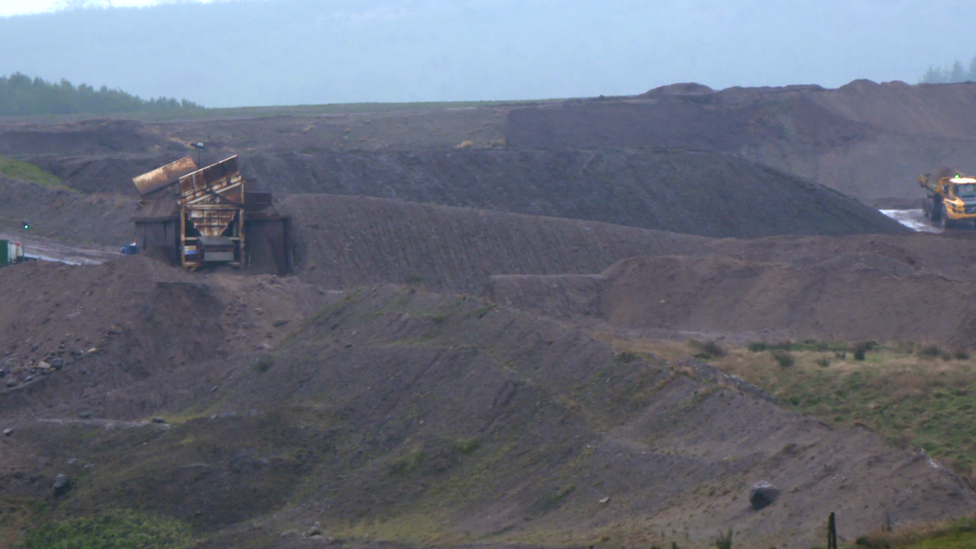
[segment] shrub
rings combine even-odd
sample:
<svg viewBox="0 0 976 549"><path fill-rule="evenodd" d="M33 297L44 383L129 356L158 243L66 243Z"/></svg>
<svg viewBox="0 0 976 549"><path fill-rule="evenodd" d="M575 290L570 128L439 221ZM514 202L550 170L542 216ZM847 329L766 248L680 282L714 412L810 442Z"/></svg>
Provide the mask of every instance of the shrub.
<svg viewBox="0 0 976 549"><path fill-rule="evenodd" d="M773 352L772 356L779 366L785 368L793 366L795 363L795 359L793 355L788 351L782 350L778 350Z"/></svg>
<svg viewBox="0 0 976 549"><path fill-rule="evenodd" d="M718 358L726 355L726 350L719 344L715 341L711 340L704 342L697 340L689 340L689 345L701 352L695 355L695 358L702 359Z"/></svg>
<svg viewBox="0 0 976 549"><path fill-rule="evenodd" d="M830 366L830 361L828 357L824 356L819 358L815 361L817 365L825 368Z"/></svg>
<svg viewBox="0 0 976 549"><path fill-rule="evenodd" d="M877 347L877 343L873 341L869 341L867 342L863 342L856 344L852 350L854 359L858 361L862 361L865 360L867 352L876 348Z"/></svg>
<svg viewBox="0 0 976 549"><path fill-rule="evenodd" d="M924 347L918 351L918 356L925 358L933 359L938 357L942 355L941 349L936 345L930 345Z"/></svg>
<svg viewBox="0 0 976 549"><path fill-rule="evenodd" d="M726 351L720 344L713 340L709 340L704 343L702 349L703 351L713 357L721 357L726 355Z"/></svg>
<svg viewBox="0 0 976 549"><path fill-rule="evenodd" d="M766 342L752 342L754 343L749 343L747 347L750 351L755 352L761 352L766 351L769 347Z"/></svg>
<svg viewBox="0 0 976 549"><path fill-rule="evenodd" d="M971 357L970 356L967 350L963 349L960 349L955 351L954 355L957 360L967 360Z"/></svg>

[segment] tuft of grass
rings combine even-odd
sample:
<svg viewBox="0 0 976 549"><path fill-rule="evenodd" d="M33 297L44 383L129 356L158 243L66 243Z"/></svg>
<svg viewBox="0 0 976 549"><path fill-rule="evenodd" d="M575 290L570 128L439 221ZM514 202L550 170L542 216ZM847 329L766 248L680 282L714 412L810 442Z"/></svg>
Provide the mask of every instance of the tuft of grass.
<svg viewBox="0 0 976 549"><path fill-rule="evenodd" d="M628 351L623 351L616 357L616 361L622 364L627 364L636 361L640 359L640 355L636 353Z"/></svg>
<svg viewBox="0 0 976 549"><path fill-rule="evenodd" d="M765 351L769 349L769 345L765 342L759 341L761 342L755 342L749 343L747 347L750 351L755 352L761 352Z"/></svg>
<svg viewBox="0 0 976 549"><path fill-rule="evenodd" d="M267 372L273 366L274 362L273 358L269 355L264 355L259 358L253 363L251 367L254 372L261 373Z"/></svg>
<svg viewBox="0 0 976 549"><path fill-rule="evenodd" d="M731 526L726 533L719 532L714 542L716 549L732 549L732 539L734 532Z"/></svg>
<svg viewBox="0 0 976 549"><path fill-rule="evenodd" d="M451 444L451 449L463 455L470 455L481 447L481 441L476 438L469 438L465 439L462 439L455 441Z"/></svg>
<svg viewBox="0 0 976 549"><path fill-rule="evenodd" d="M831 363L829 358L825 356L819 358L814 362L819 366L825 368L830 366L830 362Z"/></svg>
<svg viewBox="0 0 976 549"><path fill-rule="evenodd" d="M784 368L788 368L794 366L795 360L793 354L788 351L782 350L777 350L772 353L773 358L780 367Z"/></svg>
<svg viewBox="0 0 976 549"><path fill-rule="evenodd" d="M936 345L929 345L924 347L918 351L918 356L925 358L932 359L939 357L943 354L941 349Z"/></svg>
<svg viewBox="0 0 976 549"><path fill-rule="evenodd" d="M727 352L718 342L711 340L703 342L698 340L693 339L688 342L690 346L699 351L695 356L695 358L706 360L714 358L720 358L725 356Z"/></svg>
<svg viewBox="0 0 976 549"><path fill-rule="evenodd" d="M400 475L406 475L414 471L423 465L427 458L427 454L422 450L414 450L403 456L394 460L390 467L391 474Z"/></svg>
<svg viewBox="0 0 976 549"><path fill-rule="evenodd" d="M61 183L61 179L33 164L17 160L4 158L0 158L0 175L26 182L54 188L65 189L70 189Z"/></svg>
<svg viewBox="0 0 976 549"><path fill-rule="evenodd" d="M128 510L107 513L92 517L47 523L29 531L18 547L22 549L46 549L58 547L73 548L126 549L136 547L144 549L189 549L194 543L189 526L179 521Z"/></svg>

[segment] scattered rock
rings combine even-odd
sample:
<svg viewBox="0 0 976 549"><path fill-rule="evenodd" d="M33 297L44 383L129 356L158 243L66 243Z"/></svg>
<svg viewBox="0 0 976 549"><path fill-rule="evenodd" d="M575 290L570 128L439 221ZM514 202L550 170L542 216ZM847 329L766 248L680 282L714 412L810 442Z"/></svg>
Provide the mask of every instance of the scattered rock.
<svg viewBox="0 0 976 549"><path fill-rule="evenodd" d="M56 476L52 489L55 496L60 496L66 494L70 490L71 486L71 480L69 476L65 474L61 473Z"/></svg>
<svg viewBox="0 0 976 549"><path fill-rule="evenodd" d="M10 388L13 387L17 386L19 384L18 380L14 378L11 378L6 381L6 387Z"/></svg>
<svg viewBox="0 0 976 549"><path fill-rule="evenodd" d="M777 499L780 494L780 490L776 487L766 481L760 481L750 488L749 500L754 510L760 510L772 504Z"/></svg>
<svg viewBox="0 0 976 549"><path fill-rule="evenodd" d="M289 321L287 320L278 320L280 321L275 321L273 324L274 327L280 327L285 325L289 323Z"/></svg>
<svg viewBox="0 0 976 549"><path fill-rule="evenodd" d="M92 417L92 412L90 411L82 411L78 412L78 417L82 419L88 419Z"/></svg>
<svg viewBox="0 0 976 549"><path fill-rule="evenodd" d="M61 370L64 366L64 362L62 358L58 357L55 357L51 359L50 363L53 368L57 370Z"/></svg>
<svg viewBox="0 0 976 549"><path fill-rule="evenodd" d="M601 498L598 502L602 505L608 504L611 498L608 495L607 497Z"/></svg>
<svg viewBox="0 0 976 549"><path fill-rule="evenodd" d="M12 434L13 430L12 428L7 428L2 431L4 436L9 436Z"/></svg>
<svg viewBox="0 0 976 549"><path fill-rule="evenodd" d="M165 424L167 423L165 419L161 417L153 417L152 419L152 423L159 424Z"/></svg>

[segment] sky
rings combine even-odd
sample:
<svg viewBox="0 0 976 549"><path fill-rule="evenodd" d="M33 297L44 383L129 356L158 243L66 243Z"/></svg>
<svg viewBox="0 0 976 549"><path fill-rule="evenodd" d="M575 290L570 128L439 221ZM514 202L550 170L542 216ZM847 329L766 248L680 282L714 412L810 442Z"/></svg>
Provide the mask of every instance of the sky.
<svg viewBox="0 0 976 549"><path fill-rule="evenodd" d="M165 0L0 0L0 17L37 14L61 10L75 6L120 7L146 7L165 3ZM203 3L207 3L215 0L193 0Z"/></svg>
<svg viewBox="0 0 976 549"><path fill-rule="evenodd" d="M696 82L715 88L809 84L835 88L857 79L916 83L930 66L947 66L957 59L966 65L976 56L970 25L976 18L976 2L967 0L581 0L154 0L79 0L0 0L0 76L18 72L34 77L123 90L147 98L163 96L186 99L211 107L371 102L503 100L632 95L675 82ZM32 16L24 11L49 10Z"/></svg>

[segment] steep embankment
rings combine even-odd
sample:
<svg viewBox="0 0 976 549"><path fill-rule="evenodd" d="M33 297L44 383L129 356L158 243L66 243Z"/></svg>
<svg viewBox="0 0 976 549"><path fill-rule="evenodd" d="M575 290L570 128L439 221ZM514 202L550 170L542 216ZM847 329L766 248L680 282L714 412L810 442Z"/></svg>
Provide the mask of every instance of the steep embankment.
<svg viewBox="0 0 976 549"><path fill-rule="evenodd" d="M878 436L862 428L834 431L819 422L785 411L754 388L698 363L668 364L650 357L622 354L576 330L472 298L434 295L406 288L380 287L362 290L326 307L273 351L235 359L189 364L116 386L90 386L82 399L67 404L101 402L93 418L132 420L159 414L172 420L169 430L135 425L123 430L103 429L96 423L43 423L24 417L2 447L19 444L33 452L4 461L7 481L26 491L31 488L14 473L30 466L43 485L64 465L55 456L68 454L93 466L66 497L54 501L53 515L111 507L139 507L187 520L215 547L299 547L313 522L328 537L389 540L414 545L506 544L585 545L599 539L618 545L707 544L718 528L735 527L737 543L798 548L818 543L826 514L837 510L842 536L849 540L890 520L893 524L969 513L976 505L976 496L956 478L921 455L890 449ZM762 478L776 484L783 494L776 503L757 512L749 507L748 488ZM156 395L146 409L127 407L131 393ZM31 403L42 407L53 396L36 390Z"/></svg>
<svg viewBox="0 0 976 549"><path fill-rule="evenodd" d="M850 237L845 239L779 238L750 241L717 240L696 253L670 257L641 257L624 260L597 276L527 277L493 277L486 294L495 301L561 316L601 318L614 326L660 332L700 332L716 334L740 334L757 339L806 339L933 343L971 349L976 343L972 329L976 321L969 303L976 298L972 262L976 254L976 241L936 235L914 235L903 237Z"/></svg>
<svg viewBox="0 0 976 549"><path fill-rule="evenodd" d="M478 293L493 274L597 273L621 259L638 255L668 255L705 247L711 239L592 222L421 204L370 198L329 195L294 195L278 204L279 210L293 215L296 238L297 275L304 280L329 288L345 288L378 283L406 283L431 289Z"/></svg>
<svg viewBox="0 0 976 549"><path fill-rule="evenodd" d="M754 237L781 234L834 234L904 232L904 228L856 201L818 185L731 156L704 151L512 151L464 150L415 153L349 153L250 155L246 165L256 173L275 174L275 188L288 192L355 194L420 202L596 221L659 230L722 237Z"/></svg>

